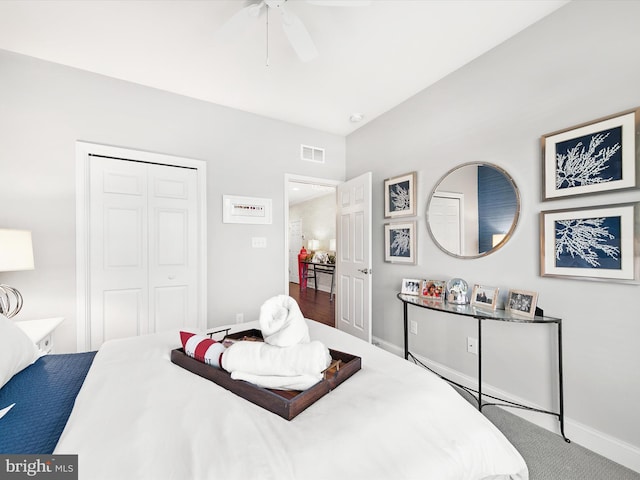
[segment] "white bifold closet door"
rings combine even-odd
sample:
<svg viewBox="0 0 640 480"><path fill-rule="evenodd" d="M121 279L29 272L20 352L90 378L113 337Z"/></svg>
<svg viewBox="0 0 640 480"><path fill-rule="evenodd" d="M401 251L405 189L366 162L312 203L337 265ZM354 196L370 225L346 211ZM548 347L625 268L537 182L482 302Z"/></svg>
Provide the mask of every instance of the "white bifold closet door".
<svg viewBox="0 0 640 480"><path fill-rule="evenodd" d="M198 270L197 265L197 173L194 169L93 156L90 160L90 293L91 311L90 330L91 348L96 349L107 340L156 332L178 327L197 327Z"/></svg>

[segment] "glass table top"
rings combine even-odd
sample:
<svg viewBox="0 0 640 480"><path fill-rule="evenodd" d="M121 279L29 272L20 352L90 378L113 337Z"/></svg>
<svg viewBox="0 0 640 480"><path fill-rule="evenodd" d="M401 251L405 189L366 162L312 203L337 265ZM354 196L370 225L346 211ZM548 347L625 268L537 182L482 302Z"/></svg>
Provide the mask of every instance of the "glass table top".
<svg viewBox="0 0 640 480"><path fill-rule="evenodd" d="M510 322L529 323L560 323L562 319L546 316L539 316L529 317L521 316L509 311L485 309L467 304L455 304L447 302L444 300L435 300L413 295L398 293L397 296L400 300L406 303L433 310L478 318Z"/></svg>

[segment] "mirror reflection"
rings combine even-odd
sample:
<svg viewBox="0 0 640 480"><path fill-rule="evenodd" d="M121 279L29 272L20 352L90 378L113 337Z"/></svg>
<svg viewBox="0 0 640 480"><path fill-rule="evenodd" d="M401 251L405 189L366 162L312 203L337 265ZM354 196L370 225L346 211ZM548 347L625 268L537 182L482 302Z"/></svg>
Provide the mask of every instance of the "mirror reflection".
<svg viewBox="0 0 640 480"><path fill-rule="evenodd" d="M453 169L443 176L432 192L427 209L427 226L434 241L442 250L451 255L462 258L475 258L487 255L500 248L507 242L516 226L519 214L520 202L518 190L510 175L499 167L485 163L467 163Z"/></svg>

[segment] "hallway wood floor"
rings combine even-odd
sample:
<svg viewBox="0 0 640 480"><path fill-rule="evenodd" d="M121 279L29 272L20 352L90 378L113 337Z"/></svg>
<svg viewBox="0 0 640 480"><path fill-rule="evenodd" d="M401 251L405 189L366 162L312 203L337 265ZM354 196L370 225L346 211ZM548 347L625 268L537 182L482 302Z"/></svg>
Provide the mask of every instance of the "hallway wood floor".
<svg viewBox="0 0 640 480"><path fill-rule="evenodd" d="M330 301L329 293L318 290L317 293L313 287L309 287L305 290L301 290L299 284L295 283L289 283L289 295L296 300L304 316L330 326L335 327L335 296L334 301Z"/></svg>

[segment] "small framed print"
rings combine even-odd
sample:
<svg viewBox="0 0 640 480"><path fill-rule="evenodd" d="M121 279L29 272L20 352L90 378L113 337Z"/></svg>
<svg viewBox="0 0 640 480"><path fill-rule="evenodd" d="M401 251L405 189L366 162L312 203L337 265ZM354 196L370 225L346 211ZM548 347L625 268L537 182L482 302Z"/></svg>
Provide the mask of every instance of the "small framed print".
<svg viewBox="0 0 640 480"><path fill-rule="evenodd" d="M475 284L473 288L471 299L471 305L475 307L483 308L493 310L495 310L497 302L498 297L499 289L495 287L489 287Z"/></svg>
<svg viewBox="0 0 640 480"><path fill-rule="evenodd" d="M385 247L385 261L391 263L416 264L416 221L411 222L395 223L385 224L385 239L384 243Z"/></svg>
<svg viewBox="0 0 640 480"><path fill-rule="evenodd" d="M421 283L419 279L403 279L402 282L401 293L409 295L420 295L420 287Z"/></svg>
<svg viewBox="0 0 640 480"><path fill-rule="evenodd" d="M541 247L540 261L542 276L549 276L627 282L637 282L639 253L634 246L634 239L638 234L640 204L635 203L546 211L540 213Z"/></svg>
<svg viewBox="0 0 640 480"><path fill-rule="evenodd" d="M422 280L421 287L421 296L427 299L434 300L443 300L445 296L446 285L446 281L436 280Z"/></svg>
<svg viewBox="0 0 640 480"><path fill-rule="evenodd" d="M412 172L407 174L384 180L384 186L385 218L393 218L405 216L416 216L416 172Z"/></svg>
<svg viewBox="0 0 640 480"><path fill-rule="evenodd" d="M272 224L272 200L269 198L245 197L227 195L223 195L223 223L261 224Z"/></svg>
<svg viewBox="0 0 640 480"><path fill-rule="evenodd" d="M636 137L639 132L638 127L640 120L640 108L623 112L545 135L541 137L543 164L543 200L568 197L574 195L595 193L637 187L636 172L640 149L636 152Z"/></svg>
<svg viewBox="0 0 640 480"><path fill-rule="evenodd" d="M515 315L524 316L530 318L534 318L537 304L538 295L536 292L517 290L509 290L507 301L505 305L505 311Z"/></svg>

